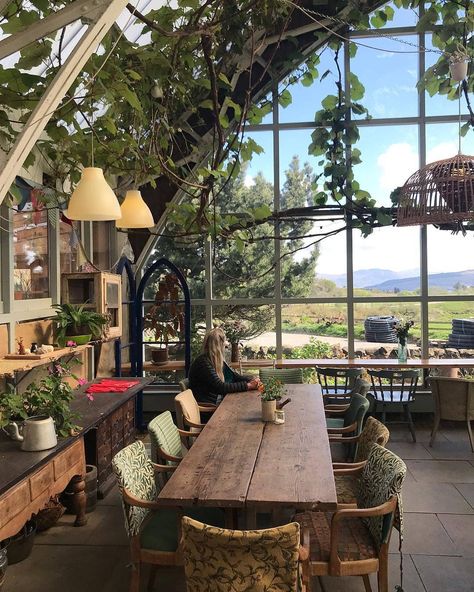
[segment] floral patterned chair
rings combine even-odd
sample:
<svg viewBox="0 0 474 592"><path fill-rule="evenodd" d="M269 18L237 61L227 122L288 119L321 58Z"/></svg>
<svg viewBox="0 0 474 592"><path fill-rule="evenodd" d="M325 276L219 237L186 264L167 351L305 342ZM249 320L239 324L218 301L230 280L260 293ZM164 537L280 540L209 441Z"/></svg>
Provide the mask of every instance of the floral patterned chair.
<svg viewBox="0 0 474 592"><path fill-rule="evenodd" d="M377 573L379 592L388 592L388 551L391 532L394 525L401 531L402 526L401 490L407 467L400 458L390 451L374 443L359 479L356 494L357 508L341 509L334 513L313 511L298 514L295 518L303 529L308 529L310 538L310 574L314 576L338 576L357 575L363 577L366 590L371 590L369 577L369 573Z"/></svg>
<svg viewBox="0 0 474 592"><path fill-rule="evenodd" d="M338 436L331 436L329 441L344 442L350 441L356 443L356 452L352 463L333 463L333 467L336 487L337 499L339 505L348 504L352 505L356 503L356 495L358 479L362 472L368 458L371 449L374 444L385 447L389 439L390 433L386 426L373 417L368 417L364 427L360 435L350 438Z"/></svg>
<svg viewBox="0 0 474 592"><path fill-rule="evenodd" d="M310 549L300 546L300 527L296 522L279 527L262 530L241 531L216 528L185 517L182 521L182 547L187 587L187 592L290 592L305 591L308 578L307 565Z"/></svg>
<svg viewBox="0 0 474 592"><path fill-rule="evenodd" d="M137 441L118 452L111 461L122 496L122 501L125 518L125 526L130 542L132 569L129 592L139 592L141 563L146 563L154 565L179 565L181 561L178 551L179 534L178 529L180 516L176 510L162 507L157 501L158 491L155 478L156 473L173 471L176 467L172 466L154 464L148 457L143 442ZM218 510L210 508L195 508L190 514L196 518L218 526L224 525L223 514ZM151 569L149 587L152 588L156 570Z"/></svg>

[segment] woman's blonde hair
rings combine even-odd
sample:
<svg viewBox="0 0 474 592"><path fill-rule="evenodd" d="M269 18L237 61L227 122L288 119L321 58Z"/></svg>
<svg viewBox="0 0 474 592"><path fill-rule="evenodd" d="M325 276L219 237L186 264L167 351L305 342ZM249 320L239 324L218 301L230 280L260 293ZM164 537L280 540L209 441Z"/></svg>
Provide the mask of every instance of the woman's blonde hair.
<svg viewBox="0 0 474 592"><path fill-rule="evenodd" d="M224 375L223 370L225 346L226 337L224 331L219 327L210 330L205 334L203 345L203 350L208 356L220 379L224 381Z"/></svg>

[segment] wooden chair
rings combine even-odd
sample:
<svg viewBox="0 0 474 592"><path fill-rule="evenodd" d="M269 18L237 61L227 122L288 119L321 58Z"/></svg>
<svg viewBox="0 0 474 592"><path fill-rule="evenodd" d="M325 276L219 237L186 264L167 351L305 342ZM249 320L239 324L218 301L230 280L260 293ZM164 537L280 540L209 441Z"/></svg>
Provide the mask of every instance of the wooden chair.
<svg viewBox="0 0 474 592"><path fill-rule="evenodd" d="M401 406L405 415L406 421L399 421L395 423L404 423L408 424L414 442L416 442L416 436L413 422L409 406L414 401L419 375L419 370L393 370L368 370L372 383L373 390L372 394L376 402L382 405L382 422L386 425L386 412L389 407Z"/></svg>
<svg viewBox="0 0 474 592"><path fill-rule="evenodd" d="M215 528L185 517L182 521L182 547L185 573L188 592L220 592L224 590L235 592L274 590L289 592L305 591L308 581L308 566L309 548L300 546L300 527L296 522L270 529L241 531ZM302 586L299 585L300 575L300 567L302 572Z"/></svg>
<svg viewBox="0 0 474 592"><path fill-rule="evenodd" d="M154 474L173 471L177 467L154 464L148 457L143 442L137 441L118 452L112 459L112 465L122 496L125 524L130 543L132 568L129 592L139 592L141 564L164 565L177 565L181 563L181 557L178 552L179 532L179 514L175 509L164 508L157 501L158 491ZM223 516L220 511L210 508L195 508L190 513L197 519L219 526L223 525ZM150 573L149 589L152 589L156 570L152 569Z"/></svg>
<svg viewBox="0 0 474 592"><path fill-rule="evenodd" d="M325 409L327 416L336 416L326 418L326 422L328 430L329 436L337 434L345 436L355 436L359 435L362 429L363 421L368 410L369 406L369 402L366 397L356 393L354 393L348 406L341 409Z"/></svg>
<svg viewBox="0 0 474 592"><path fill-rule="evenodd" d="M191 389L188 389L175 396L175 404L177 424L180 429L185 430L187 426L191 428L190 431L195 433L199 433L205 425L201 420L201 412L212 413L216 410L216 406L208 403L198 403L195 398Z"/></svg>
<svg viewBox="0 0 474 592"><path fill-rule="evenodd" d="M338 403L342 397L342 402L347 402L347 399L355 385L355 381L362 377L363 370L360 368L328 368L316 367L316 373L319 384L321 385L323 396L329 397L327 402Z"/></svg>
<svg viewBox="0 0 474 592"><path fill-rule="evenodd" d="M429 384L433 394L435 406L434 424L429 445L432 447L439 427L440 420L465 421L469 437L472 452L474 452L474 445L473 436L470 423L474 418L474 381L465 379L460 379L444 377L433 377L429 379Z"/></svg>
<svg viewBox="0 0 474 592"><path fill-rule="evenodd" d="M150 436L152 447L152 458L158 462L164 462L165 465L175 466L181 461L187 448L189 448L189 438L195 436L193 432L181 430L174 424L170 411L166 411L151 420L148 425L148 432Z"/></svg>
<svg viewBox="0 0 474 592"><path fill-rule="evenodd" d="M357 490L357 508L340 509L334 513L313 511L298 514L295 518L303 529L309 529L310 545L310 576L362 576L366 591L371 592L369 573L377 573L378 592L388 592L388 552L391 533L393 524L402 529L402 515L399 503L401 489L406 472L406 467L402 460L390 451L374 443L367 461L361 472Z"/></svg>
<svg viewBox="0 0 474 592"><path fill-rule="evenodd" d="M184 378L178 382L182 392L186 390L189 389L189 380L188 378Z"/></svg>
<svg viewBox="0 0 474 592"><path fill-rule="evenodd" d="M349 440L356 444L356 452L352 463L333 463L334 474L338 504L343 505L347 504L352 505L356 503L356 494L358 478L369 456L371 450L374 444L385 447L389 439L389 430L379 421L373 417L368 417L363 430L358 436L353 437L331 436L329 441L346 442Z"/></svg>
<svg viewBox="0 0 474 592"><path fill-rule="evenodd" d="M273 368L259 368L259 376L260 380L264 383L271 378L275 378L279 379L282 383L287 384L303 384L303 372L301 368L291 368L287 369Z"/></svg>

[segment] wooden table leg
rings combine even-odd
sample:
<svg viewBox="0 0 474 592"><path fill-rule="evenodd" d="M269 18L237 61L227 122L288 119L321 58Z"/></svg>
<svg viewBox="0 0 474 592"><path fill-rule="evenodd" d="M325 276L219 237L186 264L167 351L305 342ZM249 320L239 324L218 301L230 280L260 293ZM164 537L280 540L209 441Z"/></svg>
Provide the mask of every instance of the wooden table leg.
<svg viewBox="0 0 474 592"><path fill-rule="evenodd" d="M74 510L76 514L76 519L73 525L78 527L87 524L86 511L86 504L85 483L83 475L77 475L72 478L70 483L72 488L73 495L73 499L72 501Z"/></svg>

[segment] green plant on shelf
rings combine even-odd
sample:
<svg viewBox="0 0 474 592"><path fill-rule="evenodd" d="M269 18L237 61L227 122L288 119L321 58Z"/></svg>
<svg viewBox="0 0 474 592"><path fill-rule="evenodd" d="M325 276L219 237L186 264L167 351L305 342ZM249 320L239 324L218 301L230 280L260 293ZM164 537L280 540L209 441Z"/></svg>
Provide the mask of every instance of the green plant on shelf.
<svg viewBox="0 0 474 592"><path fill-rule="evenodd" d="M64 345L68 340L68 337L83 335L91 335L95 338L100 338L104 336L106 330L110 325L111 320L109 315L104 314L85 308L85 305L76 305L66 303L62 304L56 304L51 307L56 310L56 317L52 317L56 324L57 329L56 333L58 342Z"/></svg>

